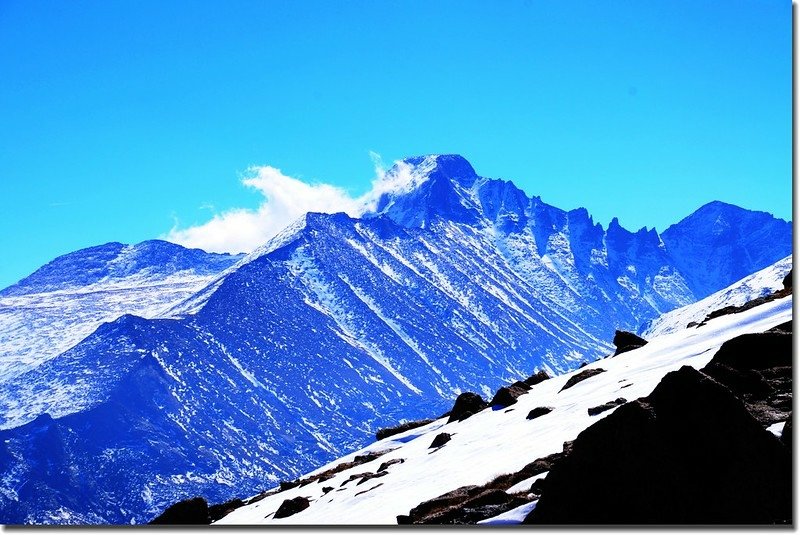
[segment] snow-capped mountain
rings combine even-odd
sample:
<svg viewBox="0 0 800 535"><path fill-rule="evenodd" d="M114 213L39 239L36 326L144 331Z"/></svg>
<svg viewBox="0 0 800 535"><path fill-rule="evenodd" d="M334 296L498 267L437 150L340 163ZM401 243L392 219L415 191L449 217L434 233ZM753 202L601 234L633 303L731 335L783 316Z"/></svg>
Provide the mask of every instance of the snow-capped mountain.
<svg viewBox="0 0 800 535"><path fill-rule="evenodd" d="M651 322L643 332L643 337L648 338L682 330L692 323L697 324L701 323L706 317L710 313L728 306L740 306L757 298L765 296L783 288L783 280L792 268L792 256L787 257L699 301L663 314Z"/></svg>
<svg viewBox="0 0 800 535"><path fill-rule="evenodd" d="M652 339L644 347L594 363L582 369L535 384L510 407L496 406L481 411L465 420L449 422L446 416L428 424L375 442L298 478L303 484L254 496L216 523L222 525L282 524L319 525L398 524L398 519L424 502L438 499L441 510L449 504L443 495L486 484L522 471L529 463L559 453L565 443L575 440L582 431L618 410L612 406L598 414L597 409L612 400L634 400L650 394L668 373L687 365L699 370L711 361L724 342L747 333L760 333L792 319L792 297L788 296L744 312L714 319L700 329L686 329ZM549 476L544 466L535 475L506 486L504 494L520 496L523 505L479 522L485 524L519 524L537 505L537 496L528 494L533 483ZM299 499L303 505L288 516L275 514L285 502ZM569 387L579 373L586 374L586 370L604 370ZM432 448L434 438L445 432L450 438L442 447ZM769 426L769 430L780 436L782 421ZM530 412L544 407L550 409L534 419ZM492 495L482 505L504 503ZM573 508L579 512L586 504L576 503ZM629 518L638 518L636 510L629 510ZM788 482L791 477L788 472L783 475ZM360 458L368 462L353 462Z"/></svg>
<svg viewBox="0 0 800 535"><path fill-rule="evenodd" d="M104 322L112 321L125 314L132 314L151 319L206 286L219 274L240 259L241 255L212 254L196 249L191 250L165 241L152 240L133 245L110 243L77 251L57 258L22 280L0 292L0 381L5 381L54 357L73 346L91 333Z"/></svg>
<svg viewBox="0 0 800 535"><path fill-rule="evenodd" d="M198 494L217 502L294 476L366 444L378 427L444 412L458 393L468 389L488 396L499 386L540 368L556 375L611 353L615 328L634 330L660 314L696 299L668 248L654 230L626 231L615 219L607 230L595 223L584 208L566 212L527 195L509 182L479 177L468 162L459 156L430 156L406 160L386 174L384 193L362 218L309 213L270 242L208 280L206 285L179 302L171 298L155 319L128 315L104 324L75 346L0 383L1 449L0 522L126 523L148 521L171 503ZM790 228L772 235L774 261L784 256L792 236ZM719 289L731 283L720 273ZM683 239L696 239L690 228Z"/></svg>

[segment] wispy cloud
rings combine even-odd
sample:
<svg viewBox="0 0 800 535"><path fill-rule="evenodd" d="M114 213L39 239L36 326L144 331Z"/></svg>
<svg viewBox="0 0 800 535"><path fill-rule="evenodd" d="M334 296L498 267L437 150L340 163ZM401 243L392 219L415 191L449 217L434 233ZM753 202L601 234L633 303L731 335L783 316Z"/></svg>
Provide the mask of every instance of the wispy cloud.
<svg viewBox="0 0 800 535"><path fill-rule="evenodd" d="M343 189L324 183L307 183L299 179L285 175L280 170L270 166L251 167L241 184L261 192L264 198L257 209L236 208L214 214L210 220L200 225L180 228L179 222L175 221L173 228L161 238L189 247L200 248L210 252L248 252L261 245L299 217L308 212L320 212L327 213L344 212L357 217L363 210L363 198L353 198Z"/></svg>

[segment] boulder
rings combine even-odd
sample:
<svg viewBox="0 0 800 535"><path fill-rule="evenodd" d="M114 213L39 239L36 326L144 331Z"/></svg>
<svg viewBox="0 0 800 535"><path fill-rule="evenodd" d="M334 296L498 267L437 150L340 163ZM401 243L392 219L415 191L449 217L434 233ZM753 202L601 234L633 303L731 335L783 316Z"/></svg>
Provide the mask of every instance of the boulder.
<svg viewBox="0 0 800 535"><path fill-rule="evenodd" d="M160 515L150 522L150 524L159 525L201 525L210 524L209 508L205 499L201 497L196 497L175 503L168 508Z"/></svg>
<svg viewBox="0 0 800 535"><path fill-rule="evenodd" d="M523 381L523 382L529 386L533 386L551 378L544 370L540 370L529 377Z"/></svg>
<svg viewBox="0 0 800 535"><path fill-rule="evenodd" d="M551 407L538 407L531 410L525 419L531 420L542 416L552 412L553 408Z"/></svg>
<svg viewBox="0 0 800 535"><path fill-rule="evenodd" d="M307 497L298 496L294 498L285 500L277 510L274 516L276 519L289 517L309 507L310 503Z"/></svg>
<svg viewBox="0 0 800 535"><path fill-rule="evenodd" d="M397 458L387 461L383 462L378 468L378 472L382 472L387 470L390 466L397 464L400 464L406 461L402 458Z"/></svg>
<svg viewBox="0 0 800 535"><path fill-rule="evenodd" d="M439 448L443 446L451 440L451 434L442 432L438 434L434 439L429 448Z"/></svg>
<svg viewBox="0 0 800 535"><path fill-rule="evenodd" d="M787 290L792 289L792 279L793 269L790 269L790 270L784 278L782 282L783 286L784 289Z"/></svg>
<svg viewBox="0 0 800 535"><path fill-rule="evenodd" d="M448 422L461 421L465 420L470 416L486 408L488 405L480 395L470 392L464 392L457 397L449 417Z"/></svg>
<svg viewBox="0 0 800 535"><path fill-rule="evenodd" d="M508 386L500 387L490 402L490 406L507 407L517 402L517 398L528 391L530 387L520 382Z"/></svg>
<svg viewBox="0 0 800 535"><path fill-rule="evenodd" d="M630 332L617 330L613 339L613 342L617 349L613 356L639 348L649 343L647 341L637 335Z"/></svg>
<svg viewBox="0 0 800 535"><path fill-rule="evenodd" d="M536 508L525 518L525 523L544 524L695 524L767 524L792 522L792 478L791 451L752 417L743 404L731 391L697 370L684 365L680 370L667 374L649 396L624 405L580 433L566 456L552 466Z"/></svg>
<svg viewBox="0 0 800 535"><path fill-rule="evenodd" d="M559 392L570 388L576 384L606 371L601 368L589 368L591 369L586 369L576 374L569 379L562 388Z"/></svg>
<svg viewBox="0 0 800 535"><path fill-rule="evenodd" d="M381 429L376 432L376 440L381 440L400 433L426 425L434 421L430 419L425 419L416 421L406 422L393 427Z"/></svg>

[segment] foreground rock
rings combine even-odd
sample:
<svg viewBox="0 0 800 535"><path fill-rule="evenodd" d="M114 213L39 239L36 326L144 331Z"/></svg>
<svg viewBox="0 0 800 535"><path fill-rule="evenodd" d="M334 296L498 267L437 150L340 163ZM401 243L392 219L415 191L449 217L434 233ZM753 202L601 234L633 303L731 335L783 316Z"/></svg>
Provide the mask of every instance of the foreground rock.
<svg viewBox="0 0 800 535"><path fill-rule="evenodd" d="M543 493L536 507L526 519L525 523L544 524L749 524L792 523L791 451L752 417L743 404L726 388L702 373L685 366L679 370L666 375L650 396L621 406L615 412L586 429L575 440L571 452L553 466L543 485Z"/></svg>
<svg viewBox="0 0 800 535"><path fill-rule="evenodd" d="M733 393L743 401L750 412L764 427L787 420L792 410L792 342L791 325L784 324L770 331L739 336L724 343L708 365L704 367L702 371L730 389Z"/></svg>

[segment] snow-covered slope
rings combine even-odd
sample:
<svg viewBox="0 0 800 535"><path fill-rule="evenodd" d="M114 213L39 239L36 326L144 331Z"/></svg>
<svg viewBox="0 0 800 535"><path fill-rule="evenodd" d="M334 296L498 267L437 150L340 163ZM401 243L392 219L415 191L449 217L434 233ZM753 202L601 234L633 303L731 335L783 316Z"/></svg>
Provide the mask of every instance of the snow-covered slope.
<svg viewBox="0 0 800 535"><path fill-rule="evenodd" d="M686 328L689 323L700 323L709 313L727 306L740 306L752 300L769 294L784 287L782 281L787 274L792 268L792 256L787 257L699 301L666 313L652 321L644 331L643 335L647 340L651 337L682 330Z"/></svg>
<svg viewBox="0 0 800 535"><path fill-rule="evenodd" d="M218 275L237 261L241 256L206 253L197 249L190 250L168 242L153 240L134 245L111 243L78 251L59 257L16 284L0 291L0 382L5 381L50 359L68 349L90 334L102 323L112 321L126 313L148 318L157 317L166 309L190 296L207 285Z"/></svg>
<svg viewBox="0 0 800 535"><path fill-rule="evenodd" d="M606 371L560 391L576 371L537 384L508 409L486 409L464 421L448 423L446 418L383 440L328 464L310 475L328 470L370 452L385 452L380 458L337 473L333 478L280 492L238 509L221 519L217 524L294 524L317 525L348 524L397 524L397 515L407 515L410 509L423 502L465 485L482 485L500 475L518 471L533 460L561 451L564 442L573 440L584 429L615 410L589 417L587 409L621 397L631 400L648 395L666 374L686 365L699 369L708 363L724 341L742 334L760 332L790 320L792 316L792 297L787 297L738 314L716 318L700 329L687 329L653 339L645 347L594 363L585 369L602 368ZM286 518L276 519L272 517L284 501L299 496L310 498L310 507ZM376 472L381 464L393 459L404 460L386 468L387 474L358 485L359 478L345 483L354 474ZM487 522L499 524L521 520L534 505L529 505ZM433 438L441 432L451 433L451 440L438 451L430 448ZM525 419L529 411L542 406L552 407L553 411L534 420ZM546 473L517 484L519 490L528 489L533 480ZM333 489L325 494L325 486Z"/></svg>
<svg viewBox="0 0 800 535"><path fill-rule="evenodd" d="M633 330L664 312L695 300L659 235L653 230L626 231L615 219L606 230L581 209L566 212L527 195L509 182L478 177L467 161L457 156L429 156L409 159L386 174L385 193L362 219L339 214L310 214L178 303L170 297L169 310L150 320L128 314L103 325L72 348L0 384L0 486L0 522L145 522L171 503L200 493L215 502L296 475L367 444L376 429L399 421L442 413L463 389L490 395L494 389L537 368L562 373L609 354L615 328ZM781 244L792 239L790 233L774 238Z"/></svg>

